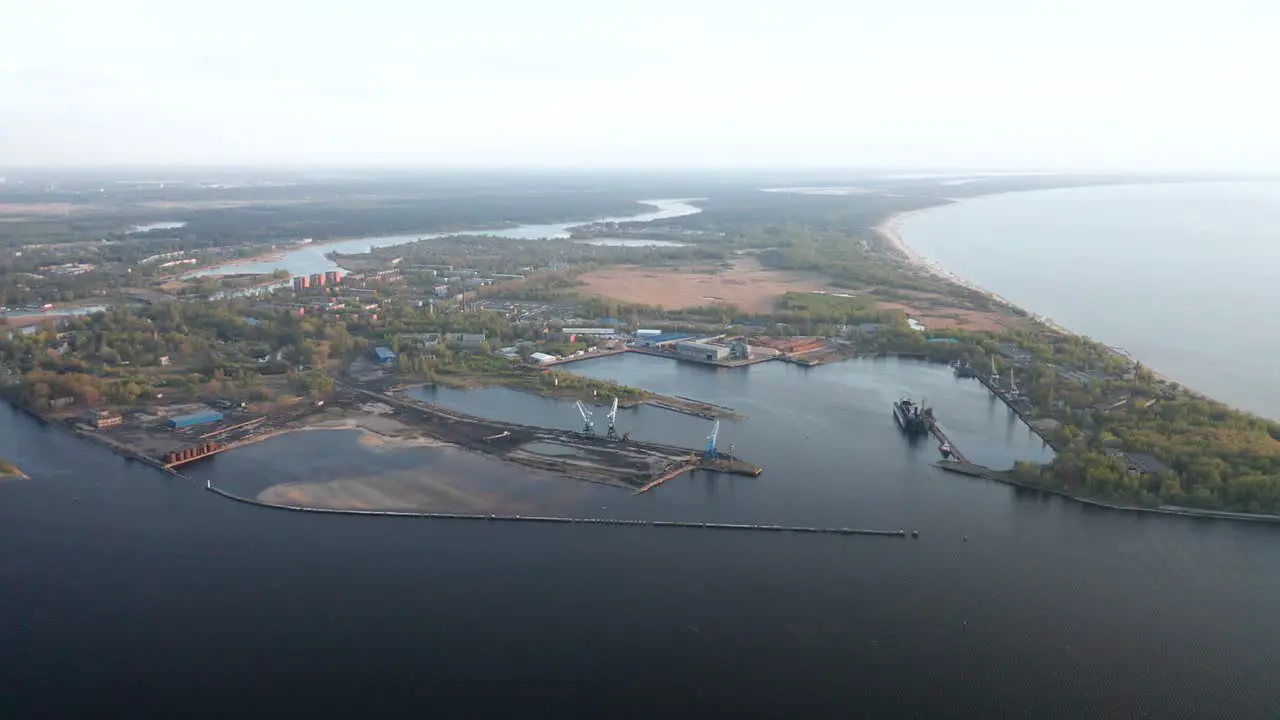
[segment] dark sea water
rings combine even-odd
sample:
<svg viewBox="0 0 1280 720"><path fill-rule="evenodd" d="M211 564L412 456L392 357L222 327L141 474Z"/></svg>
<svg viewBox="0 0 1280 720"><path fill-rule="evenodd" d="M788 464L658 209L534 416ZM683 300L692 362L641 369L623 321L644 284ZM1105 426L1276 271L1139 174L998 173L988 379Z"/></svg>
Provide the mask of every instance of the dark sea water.
<svg viewBox="0 0 1280 720"><path fill-rule="evenodd" d="M571 365L574 371L733 406L750 418L721 424L721 445L766 467L760 478L685 475L645 495L543 475L536 482L588 488L581 493L546 492L553 503L616 516L769 521L921 530L920 539L785 535L633 527L557 526L316 515L252 507L219 498L194 482L151 471L0 406L0 456L11 458L36 479L0 486L0 717L99 715L125 708L135 716L211 713L487 716L500 711L521 716L972 717L1274 718L1280 715L1280 612L1280 527L1113 513L931 470L935 443L910 447L892 423L888 402L902 394L926 397L963 451L986 463L1046 457L1042 445L974 382L955 380L945 368L896 360L860 361L809 369L773 363L724 372L643 356L619 356ZM363 446L352 431L296 433L218 457L192 472L248 493L275 482L346 477L422 467L497 483L518 481L525 471L431 448L386 449ZM442 404L572 429L581 422L570 404L501 391L438 392ZM710 422L651 408L620 411L619 427L643 438L700 446Z"/></svg>
<svg viewBox="0 0 1280 720"><path fill-rule="evenodd" d="M1280 419L1280 374L1273 372L1280 334L1280 282L1280 182L1241 182L1237 183L1187 183L1079 188L1002 194L982 197L912 215L902 223L902 236L911 247L948 270L1068 328L1125 349L1156 370L1200 392L1267 417Z"/></svg>

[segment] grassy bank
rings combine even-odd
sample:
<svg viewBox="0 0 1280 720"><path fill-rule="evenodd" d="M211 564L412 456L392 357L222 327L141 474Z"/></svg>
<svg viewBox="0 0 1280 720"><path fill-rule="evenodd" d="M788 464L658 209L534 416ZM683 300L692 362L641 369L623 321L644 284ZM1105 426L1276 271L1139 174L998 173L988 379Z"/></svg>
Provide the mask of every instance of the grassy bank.
<svg viewBox="0 0 1280 720"><path fill-rule="evenodd" d="M546 370L493 355L459 355L447 363L438 364L433 370L423 375L424 379L454 388L504 387L545 396L600 402L609 402L616 397L620 406L627 407L646 401L651 395L643 390L606 381L588 378L557 370Z"/></svg>

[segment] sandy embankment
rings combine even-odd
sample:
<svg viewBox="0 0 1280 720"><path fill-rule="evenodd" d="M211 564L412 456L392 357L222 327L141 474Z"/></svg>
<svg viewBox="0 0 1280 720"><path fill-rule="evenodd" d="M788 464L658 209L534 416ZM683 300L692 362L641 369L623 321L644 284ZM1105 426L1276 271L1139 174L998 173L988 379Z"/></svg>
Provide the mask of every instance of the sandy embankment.
<svg viewBox="0 0 1280 720"><path fill-rule="evenodd" d="M413 428L392 418L372 414L365 416L351 417L324 420L308 424L300 431L329 430L361 430L360 444L367 447L396 449L414 447L446 447L450 444L428 436Z"/></svg>

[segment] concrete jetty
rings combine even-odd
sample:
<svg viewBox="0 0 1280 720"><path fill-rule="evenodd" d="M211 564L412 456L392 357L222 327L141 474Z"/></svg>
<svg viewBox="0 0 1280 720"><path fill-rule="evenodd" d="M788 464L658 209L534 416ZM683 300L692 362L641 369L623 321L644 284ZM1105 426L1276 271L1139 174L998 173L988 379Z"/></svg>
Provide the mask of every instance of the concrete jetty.
<svg viewBox="0 0 1280 720"><path fill-rule="evenodd" d="M778 532L842 535L860 535L890 537L907 537L906 530L885 530L867 529L721 523L707 522L635 520L614 518L587 518L544 516L387 511L310 508L270 503L242 497L213 486L208 480L205 488L226 498L248 504L275 509L302 512L353 515L361 515L497 522L519 522L624 526Z"/></svg>
<svg viewBox="0 0 1280 720"><path fill-rule="evenodd" d="M965 458L956 445L949 439L935 419L930 425L930 430L936 439L950 448L951 454L958 462L966 462Z"/></svg>

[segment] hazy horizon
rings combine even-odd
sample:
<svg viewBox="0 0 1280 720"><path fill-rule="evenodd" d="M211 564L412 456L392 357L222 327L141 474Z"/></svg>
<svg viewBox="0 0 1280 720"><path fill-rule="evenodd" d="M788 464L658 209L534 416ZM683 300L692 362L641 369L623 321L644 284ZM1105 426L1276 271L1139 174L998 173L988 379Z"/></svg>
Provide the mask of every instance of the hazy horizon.
<svg viewBox="0 0 1280 720"><path fill-rule="evenodd" d="M1280 9L1248 0L1217 2L1209 13L1143 0L1118 5L1092 0L1051 8L1000 0L956 4L927 0L868 7L839 3L654 2L614 7L574 0L550 0L536 5L492 0L446 7L391 0L362 3L228 2L198 5L129 0L103 4L51 0L9 6L0 33L0 167L204 167L501 169L827 169L947 171L1270 173L1280 166L1280 149L1270 130L1280 122L1280 102L1267 92L1270 68L1280 66L1280 48L1269 40Z"/></svg>

